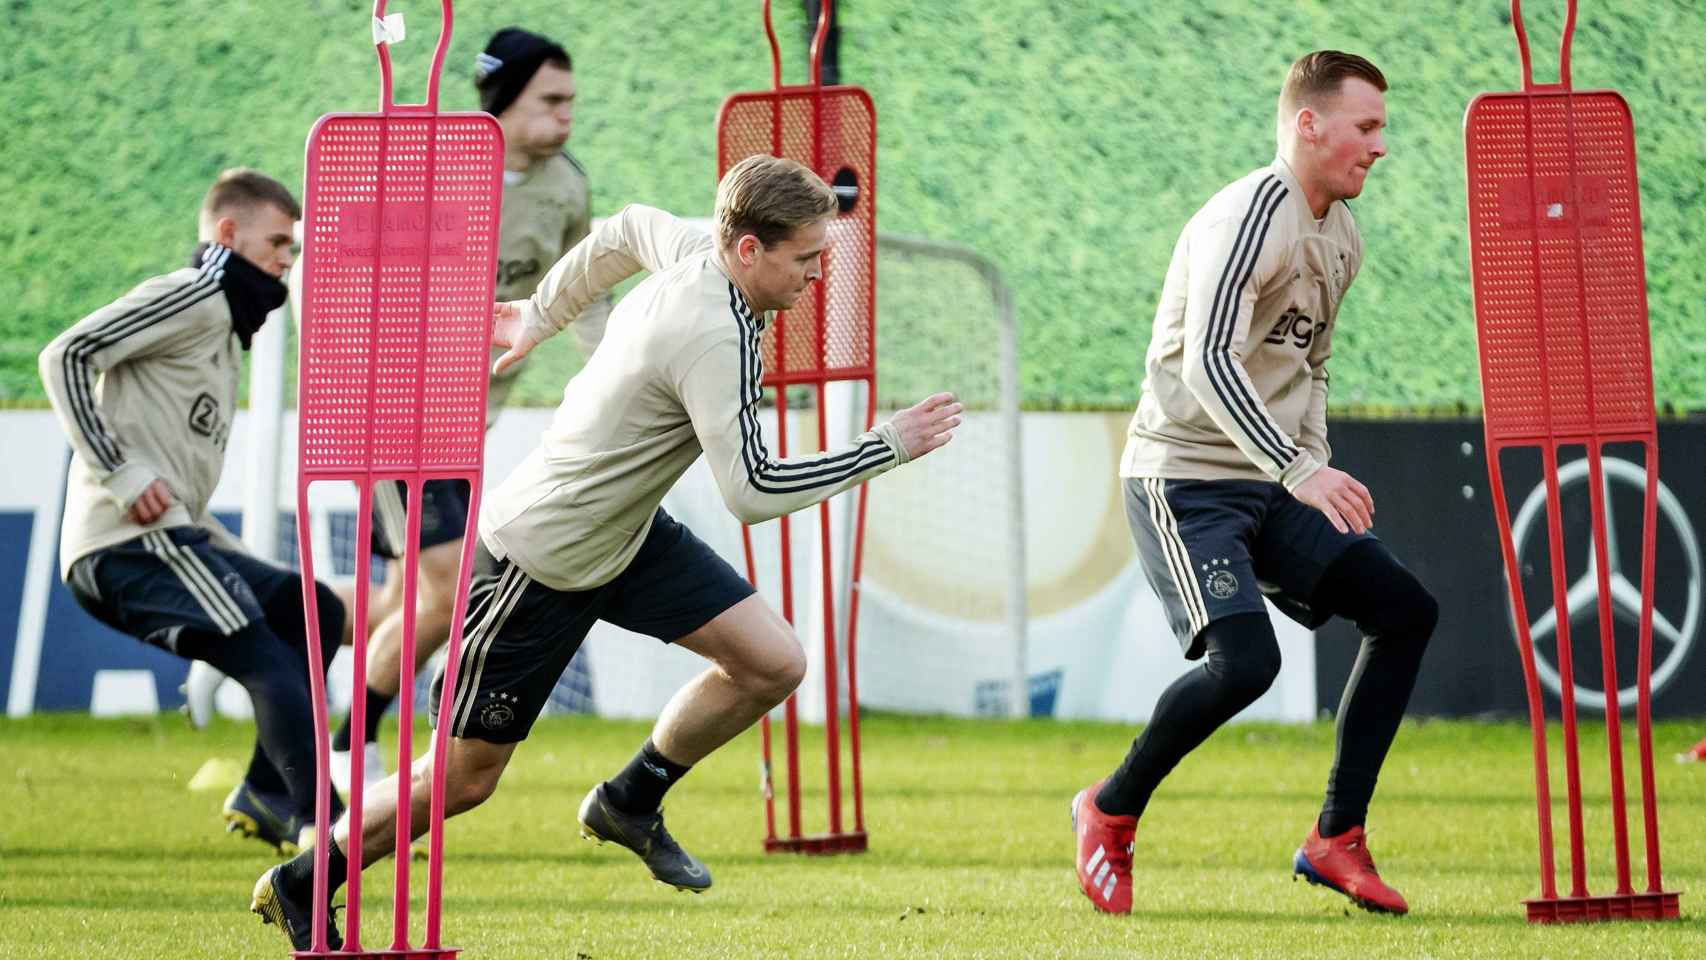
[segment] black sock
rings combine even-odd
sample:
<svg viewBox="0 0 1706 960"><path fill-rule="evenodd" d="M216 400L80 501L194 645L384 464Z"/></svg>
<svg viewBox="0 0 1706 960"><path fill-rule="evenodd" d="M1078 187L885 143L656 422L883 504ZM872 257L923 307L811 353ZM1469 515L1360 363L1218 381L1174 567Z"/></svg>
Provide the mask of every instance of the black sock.
<svg viewBox="0 0 1706 960"><path fill-rule="evenodd" d="M347 713L341 724L333 734L331 738L331 749L335 751L346 752L350 750L352 737L352 714Z"/></svg>
<svg viewBox="0 0 1706 960"><path fill-rule="evenodd" d="M368 686L366 690L365 734L365 743L377 743L379 727L387 711L397 698L397 694L379 692Z"/></svg>
<svg viewBox="0 0 1706 960"><path fill-rule="evenodd" d="M1280 652L1266 612L1233 615L1213 622L1202 633L1206 656L1203 664L1178 678L1161 696L1149 722L1118 769L1105 782L1095 798L1097 808L1111 816L1141 816L1154 790L1173 768L1212 733L1266 691L1280 669Z"/></svg>
<svg viewBox="0 0 1706 960"><path fill-rule="evenodd" d="M606 794L612 805L622 812L633 814L648 813L657 810L665 793L689 771L690 767L675 763L661 755L648 737L642 748L623 770L606 782Z"/></svg>
<svg viewBox="0 0 1706 960"><path fill-rule="evenodd" d="M311 848L303 851L280 867L277 875L276 882L285 895L295 900L304 901L311 897L315 854ZM328 836L326 845L328 857L328 900L347 880L348 859L333 838Z"/></svg>
<svg viewBox="0 0 1706 960"><path fill-rule="evenodd" d="M379 728L385 714L396 698L395 694L384 693L367 686L365 690L365 738L364 743L377 742ZM331 748L338 751L350 751L353 738L353 711L346 714L342 723L332 736Z"/></svg>
<svg viewBox="0 0 1706 960"><path fill-rule="evenodd" d="M1324 810L1318 818L1317 829L1318 835L1323 838L1335 837L1355 827L1363 826L1363 820L1349 813L1329 810Z"/></svg>

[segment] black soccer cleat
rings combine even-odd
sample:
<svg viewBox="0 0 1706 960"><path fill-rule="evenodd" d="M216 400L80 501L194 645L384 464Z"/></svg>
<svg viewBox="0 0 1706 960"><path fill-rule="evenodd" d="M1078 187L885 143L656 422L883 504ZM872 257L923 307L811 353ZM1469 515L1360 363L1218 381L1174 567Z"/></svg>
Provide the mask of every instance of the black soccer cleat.
<svg viewBox="0 0 1706 960"><path fill-rule="evenodd" d="M578 818L583 838L616 843L629 849L640 857L656 880L679 890L700 893L712 885L710 873L699 860L681 848L664 826L661 809L647 814L627 814L609 804L604 784L600 783L587 794L579 809Z"/></svg>
<svg viewBox="0 0 1706 960"><path fill-rule="evenodd" d="M291 812L288 798L254 790L245 782L240 782L227 797L222 806L222 816L228 832L236 832L247 838L257 839L271 847L283 856L293 856L300 851L300 841L304 825L303 820ZM311 819L306 826L312 827Z"/></svg>
<svg viewBox="0 0 1706 960"><path fill-rule="evenodd" d="M306 902L294 899L276 882L280 867L274 866L261 875L254 888L250 909L262 918L263 923L276 925L284 932L295 950L304 951L312 949L312 910ZM341 950L343 942L335 920L329 908L327 919L327 944L330 950Z"/></svg>

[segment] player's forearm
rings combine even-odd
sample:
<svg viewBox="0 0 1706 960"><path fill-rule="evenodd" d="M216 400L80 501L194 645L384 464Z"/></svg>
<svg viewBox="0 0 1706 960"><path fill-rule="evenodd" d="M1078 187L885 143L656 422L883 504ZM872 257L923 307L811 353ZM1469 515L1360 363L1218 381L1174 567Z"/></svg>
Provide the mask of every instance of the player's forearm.
<svg viewBox="0 0 1706 960"><path fill-rule="evenodd" d="M1327 440L1327 418L1328 382L1323 370L1321 375L1312 381L1308 406L1300 426L1299 437L1299 446L1316 458L1322 466L1330 462L1330 447Z"/></svg>
<svg viewBox="0 0 1706 960"><path fill-rule="evenodd" d="M1241 363L1227 351L1210 351L1187 355L1182 370L1183 382L1214 423L1253 464L1290 491L1320 468L1321 462L1308 451L1299 449L1274 420L1256 393Z"/></svg>
<svg viewBox="0 0 1706 960"><path fill-rule="evenodd" d="M623 245L619 230L613 217L563 256L544 277L528 303L525 327L537 340L543 340L563 330L586 309L624 280L640 272L644 266Z"/></svg>
<svg viewBox="0 0 1706 960"><path fill-rule="evenodd" d="M558 261L543 279L532 298L526 324L540 341L562 330L624 280L642 271L661 272L693 253L708 248L709 238L662 210L633 203L606 220Z"/></svg>
<svg viewBox="0 0 1706 960"><path fill-rule="evenodd" d="M766 457L756 434L756 423L743 438L740 451L725 451L718 481L730 510L744 523L758 523L812 506L883 473L906 461L904 448L894 427L885 423L855 438L852 444L827 452L784 459Z"/></svg>
<svg viewBox="0 0 1706 960"><path fill-rule="evenodd" d="M95 400L95 372L91 364L73 349L69 330L43 350L38 359L38 369L50 402L72 448L120 505L127 506L156 478L155 472L144 465L127 461L120 443L102 416Z"/></svg>

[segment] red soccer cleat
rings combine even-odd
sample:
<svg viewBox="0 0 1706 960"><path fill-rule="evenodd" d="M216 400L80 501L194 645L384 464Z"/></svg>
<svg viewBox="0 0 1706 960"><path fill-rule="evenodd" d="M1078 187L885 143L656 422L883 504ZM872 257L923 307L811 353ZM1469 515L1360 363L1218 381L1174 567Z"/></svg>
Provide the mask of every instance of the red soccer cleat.
<svg viewBox="0 0 1706 960"><path fill-rule="evenodd" d="M1109 816L1096 808L1095 797L1104 781L1098 781L1076 794L1071 805L1072 823L1076 841L1076 872L1081 889L1099 911L1118 914L1130 913L1132 896L1131 862L1137 818L1132 816Z"/></svg>
<svg viewBox="0 0 1706 960"><path fill-rule="evenodd" d="M1365 910L1403 915L1409 908L1402 895L1381 880L1367 848L1364 827L1358 826L1331 838L1321 838L1316 824L1294 856L1294 876L1302 876L1311 884L1326 886L1345 895Z"/></svg>
<svg viewBox="0 0 1706 960"><path fill-rule="evenodd" d="M1679 763L1698 762L1706 762L1706 740L1705 738L1688 750L1677 755L1676 759Z"/></svg>

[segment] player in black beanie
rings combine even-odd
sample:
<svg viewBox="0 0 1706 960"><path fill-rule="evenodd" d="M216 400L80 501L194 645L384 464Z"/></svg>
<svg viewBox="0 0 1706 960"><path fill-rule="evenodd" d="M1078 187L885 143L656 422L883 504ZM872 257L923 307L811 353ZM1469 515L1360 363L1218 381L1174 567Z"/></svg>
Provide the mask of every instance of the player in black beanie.
<svg viewBox="0 0 1706 960"><path fill-rule="evenodd" d="M586 172L567 150L578 92L569 54L555 40L510 26L494 34L475 62L475 84L482 108L497 118L505 143L504 197L499 238L496 296L504 301L530 296L548 269L591 229L591 203ZM368 608L368 623L350 628L368 630L366 729L355 728L347 717L332 736L334 784L347 793L351 751L361 751L365 782L376 782L386 774L377 740L381 721L398 693L403 624L401 577L394 562L386 578L387 588ZM415 613L417 670L449 635L467 511L465 484L460 481L428 481L423 496L418 581L421 586ZM406 535L402 502L386 484L375 493L374 551L394 561L402 556ZM601 338L609 302L605 299L576 321L573 332L583 354L589 356ZM509 375L493 379L488 397L488 418L495 418L518 377ZM353 605L353 591L344 594Z"/></svg>
<svg viewBox="0 0 1706 960"><path fill-rule="evenodd" d="M521 93L541 65L549 63L565 71L573 70L571 58L564 48L548 38L517 27L508 27L498 31L492 36L483 52L476 57L475 84L480 96L481 108L494 116L500 115Z"/></svg>

